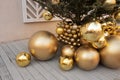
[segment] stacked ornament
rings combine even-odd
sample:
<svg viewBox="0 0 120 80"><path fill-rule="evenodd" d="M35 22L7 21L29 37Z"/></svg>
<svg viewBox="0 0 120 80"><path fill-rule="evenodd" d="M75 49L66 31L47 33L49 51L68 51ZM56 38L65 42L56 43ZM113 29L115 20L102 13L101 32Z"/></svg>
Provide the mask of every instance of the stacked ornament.
<svg viewBox="0 0 120 80"><path fill-rule="evenodd" d="M73 68L74 62L72 61L75 61L79 68L83 69L84 70L92 70L96 68L100 62L105 66L111 68L120 68L120 36L118 35L119 31L119 26L117 26L115 22L110 21L104 22L98 21L94 21L85 24L81 26L73 25L72 23L68 22L60 22L57 27L56 32L58 35L58 40L68 45L63 46L62 50L61 51L61 55L59 61L59 62L61 69L65 70L69 70ZM74 28L74 29L76 32L77 37L72 37L75 35L72 32L73 29L69 29L71 28ZM76 43L76 45L72 44L74 43ZM70 33L71 35L70 37L69 35ZM75 26L76 26L75 29L74 26ZM68 35L64 35L67 34L69 34ZM65 27L68 26L70 27ZM74 39L73 41L71 40ZM78 40L79 42L76 41ZM79 33L79 37L78 35ZM71 44L69 44L70 42ZM70 39L67 39L68 38ZM77 45L78 44L80 45Z"/></svg>
<svg viewBox="0 0 120 80"><path fill-rule="evenodd" d="M81 24L81 22L79 26L77 21L75 24L75 22L71 20L69 21L64 20L57 25L56 33L58 34L57 39L52 33L45 31L40 31L36 33L30 38L29 43L29 50L33 57L34 57L40 60L49 60L54 57L57 51L58 47L58 41L65 43L65 46L62 47L61 52L58 53L61 54L61 55L59 59L59 65L61 69L67 71L67 70L71 70L74 66L75 62L77 64L80 69L87 70L92 70L96 68L99 64L100 62L105 66L109 68L117 69L120 68L120 27L115 24L120 21L120 8L115 9L115 10L114 14L110 15L105 14L101 14L99 15L103 15L94 19L86 23L87 19L84 24ZM18 54L16 58L16 61L19 66L27 66L30 62L31 58L29 54L25 52L21 52L23 53ZM117 2L116 0L105 0L102 6L103 8L104 6L105 10L110 10L114 9ZM53 18L53 14L51 12L47 11L46 10L43 14L44 19L46 20L50 20ZM53 6L60 4L60 0L52 0L52 5L55 5ZM91 16L89 15L84 15L83 18L86 16Z"/></svg>

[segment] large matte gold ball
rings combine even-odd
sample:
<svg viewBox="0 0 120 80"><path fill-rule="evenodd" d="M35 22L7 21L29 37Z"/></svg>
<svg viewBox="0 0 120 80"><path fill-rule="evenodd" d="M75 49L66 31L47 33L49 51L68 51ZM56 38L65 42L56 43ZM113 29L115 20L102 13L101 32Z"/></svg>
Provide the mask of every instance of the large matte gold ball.
<svg viewBox="0 0 120 80"><path fill-rule="evenodd" d="M120 37L116 36L109 36L111 37L107 38L108 42L107 40L107 46L100 52L101 58L101 60L102 64L103 64L107 67L116 69L119 68L120 68Z"/></svg>
<svg viewBox="0 0 120 80"><path fill-rule="evenodd" d="M25 52L22 52L16 55L16 62L18 66L23 67L24 67L30 64L31 60L31 58L30 54L29 54Z"/></svg>
<svg viewBox="0 0 120 80"><path fill-rule="evenodd" d="M91 22L86 24L81 28L80 32L81 31L82 38L89 42L93 42L99 40L99 38L101 38L103 34L102 27L102 25L98 22Z"/></svg>
<svg viewBox="0 0 120 80"><path fill-rule="evenodd" d="M73 58L68 58L60 56L59 63L60 68L63 70L68 71L66 70L71 70L73 67L74 63Z"/></svg>
<svg viewBox="0 0 120 80"><path fill-rule="evenodd" d="M84 46L86 47L82 47L78 48L78 49L75 53L75 60L79 68L83 69L84 70L92 70L96 68L99 63L100 59L99 58L99 54L95 49L91 48Z"/></svg>
<svg viewBox="0 0 120 80"><path fill-rule="evenodd" d="M62 52L62 56L67 57L73 58L71 57L73 57L75 52L75 48L71 45L65 45L64 47L63 45Z"/></svg>
<svg viewBox="0 0 120 80"><path fill-rule="evenodd" d="M57 39L52 33L45 31L40 31L36 33L30 38L29 43L29 50L34 57L40 60L49 60L50 59L55 55L58 48L58 43Z"/></svg>

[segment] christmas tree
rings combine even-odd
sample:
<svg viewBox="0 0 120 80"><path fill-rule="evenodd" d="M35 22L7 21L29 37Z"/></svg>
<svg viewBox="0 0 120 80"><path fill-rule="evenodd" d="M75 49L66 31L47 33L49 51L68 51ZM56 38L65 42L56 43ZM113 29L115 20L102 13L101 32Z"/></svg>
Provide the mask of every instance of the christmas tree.
<svg viewBox="0 0 120 80"><path fill-rule="evenodd" d="M120 6L120 0L34 0L36 1L45 9L46 9L52 13L53 15L58 17L65 21L67 20L65 19L70 19L72 22L78 24L76 25L81 25L89 22L95 20L99 20L103 21L107 19L105 18L109 19L113 19L112 20L115 18L111 18L114 13L114 12L118 11L118 10Z"/></svg>

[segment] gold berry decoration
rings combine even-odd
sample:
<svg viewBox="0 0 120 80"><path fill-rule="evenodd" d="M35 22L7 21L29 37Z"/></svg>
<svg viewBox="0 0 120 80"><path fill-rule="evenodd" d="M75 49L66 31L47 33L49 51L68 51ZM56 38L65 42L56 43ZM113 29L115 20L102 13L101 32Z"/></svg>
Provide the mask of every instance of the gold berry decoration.
<svg viewBox="0 0 120 80"><path fill-rule="evenodd" d="M61 42L74 46L80 46L80 35L81 37L80 30L80 26L75 25L77 24L73 24L70 22L60 22L57 26L56 32L58 35L58 37L57 37L59 41L63 41Z"/></svg>

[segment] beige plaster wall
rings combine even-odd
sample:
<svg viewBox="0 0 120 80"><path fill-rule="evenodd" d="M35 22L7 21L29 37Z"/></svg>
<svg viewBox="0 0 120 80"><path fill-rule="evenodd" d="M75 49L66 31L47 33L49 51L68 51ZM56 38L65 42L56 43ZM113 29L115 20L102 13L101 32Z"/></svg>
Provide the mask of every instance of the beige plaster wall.
<svg viewBox="0 0 120 80"><path fill-rule="evenodd" d="M34 33L40 30L46 30L51 32L55 34L55 27L57 22L53 22L41 23L33 23L25 24L23 23L22 14L22 1L20 0L1 0L0 3L0 43L2 42L6 42L16 40L28 38Z"/></svg>

